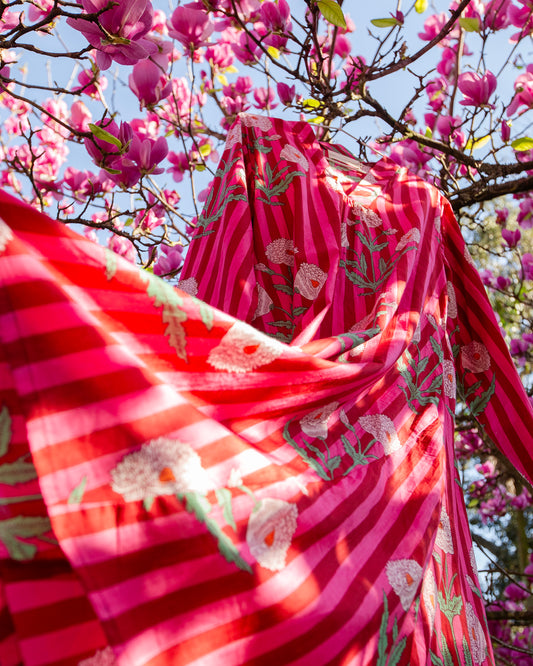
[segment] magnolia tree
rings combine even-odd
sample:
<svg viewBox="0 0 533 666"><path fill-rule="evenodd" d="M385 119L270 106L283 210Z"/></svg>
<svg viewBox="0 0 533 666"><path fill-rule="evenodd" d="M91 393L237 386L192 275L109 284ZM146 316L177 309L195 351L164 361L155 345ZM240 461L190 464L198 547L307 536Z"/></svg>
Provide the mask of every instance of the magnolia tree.
<svg viewBox="0 0 533 666"><path fill-rule="evenodd" d="M384 15L350 16L336 0L203 0L169 8L147 0L14 0L0 4L0 103L3 114L0 136L0 185L65 223L80 225L88 237L169 280L177 280L189 238L200 215L227 131L239 112L272 113L311 122L322 140L343 140L363 160L381 152L436 185L448 197L465 231L527 390L532 394L533 333L530 327L533 313L533 63L528 63L533 37L533 0L463 0L432 14L424 0L402 6L400 0ZM476 543L486 551L489 572L486 578L488 614L500 664L533 664L533 565L526 535L533 529L532 490L508 465L467 412L458 408L457 449ZM490 540L483 526L492 528Z"/></svg>

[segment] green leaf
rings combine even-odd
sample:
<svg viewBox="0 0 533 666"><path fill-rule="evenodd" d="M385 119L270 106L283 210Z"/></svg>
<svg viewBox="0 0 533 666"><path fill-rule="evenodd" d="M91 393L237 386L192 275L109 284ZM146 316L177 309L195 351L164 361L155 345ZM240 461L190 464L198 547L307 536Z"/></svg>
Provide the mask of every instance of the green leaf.
<svg viewBox="0 0 533 666"><path fill-rule="evenodd" d="M314 108L318 108L320 107L320 103L319 101L312 98L308 98L308 99L303 100L302 105L305 107Z"/></svg>
<svg viewBox="0 0 533 666"><path fill-rule="evenodd" d="M485 136L478 139L469 139L465 145L465 149L473 151L474 150L481 148L487 144L490 139L490 135Z"/></svg>
<svg viewBox="0 0 533 666"><path fill-rule="evenodd" d="M0 521L0 539L6 547L12 559L19 561L25 561L33 558L37 549L35 545L20 541L19 537L26 538L37 537L42 535L51 530L50 520L46 517L36 516L31 517L25 516L17 516L10 519Z"/></svg>
<svg viewBox="0 0 533 666"><path fill-rule="evenodd" d="M386 652L388 644L387 633L387 628L389 616L388 603L387 597L385 591L383 591L383 607L384 611L382 615L380 626L378 646L378 660L376 666L385 666L386 662Z"/></svg>
<svg viewBox="0 0 533 666"><path fill-rule="evenodd" d="M212 152L212 148L210 144L206 143L200 146L199 147L199 152L202 157L206 157Z"/></svg>
<svg viewBox="0 0 533 666"><path fill-rule="evenodd" d="M212 330L214 319L214 312L213 308L202 301L198 300L199 306L199 310L202 321L208 331Z"/></svg>
<svg viewBox="0 0 533 666"><path fill-rule="evenodd" d="M459 18L459 23L461 27L467 32L480 32L480 23L478 18Z"/></svg>
<svg viewBox="0 0 533 666"><path fill-rule="evenodd" d="M227 524L229 525L236 531L237 529L233 514L231 501L232 499L232 495L230 490L226 488L215 489L215 495L216 495L218 504L222 508L223 516Z"/></svg>
<svg viewBox="0 0 533 666"><path fill-rule="evenodd" d="M371 23L375 26L380 28L384 28L393 27L397 25L402 25L394 16L389 18L385 18L375 19L371 20Z"/></svg>
<svg viewBox="0 0 533 666"><path fill-rule="evenodd" d="M154 502L155 498L154 496L148 496L143 499L143 508L148 512L150 511Z"/></svg>
<svg viewBox="0 0 533 666"><path fill-rule="evenodd" d="M387 666L397 666L398 662L399 662L406 645L407 637L403 637L397 645L396 644L390 654Z"/></svg>
<svg viewBox="0 0 533 666"><path fill-rule="evenodd" d="M5 405L0 412L0 457L5 455L7 453L12 434L11 422L11 418L8 410Z"/></svg>
<svg viewBox="0 0 533 666"><path fill-rule="evenodd" d="M523 138L515 139L511 144L512 148L518 152L524 152L533 149L533 138L527 137L521 137Z"/></svg>
<svg viewBox="0 0 533 666"><path fill-rule="evenodd" d="M493 375L491 383L488 389L469 404L470 411L473 416L477 416L483 412L486 408L490 399L495 391L495 375Z"/></svg>
<svg viewBox="0 0 533 666"><path fill-rule="evenodd" d="M338 3L334 0L318 0L317 5L319 10L324 18L330 23L338 27L345 29L346 27L346 21L342 10Z"/></svg>
<svg viewBox="0 0 533 666"><path fill-rule="evenodd" d="M274 285L273 286L275 290L291 295L293 295L294 291L293 290L290 286L281 284L276 284Z"/></svg>
<svg viewBox="0 0 533 666"><path fill-rule="evenodd" d="M473 666L473 665L470 648L465 636L463 636L463 651L465 658L465 666Z"/></svg>
<svg viewBox="0 0 533 666"><path fill-rule="evenodd" d="M79 483L71 492L66 503L71 504L78 504L81 502L85 489L87 481L87 475L85 475Z"/></svg>
<svg viewBox="0 0 533 666"><path fill-rule="evenodd" d="M307 307L302 306L296 308L292 311L292 315L295 317L300 316L305 313L308 309Z"/></svg>
<svg viewBox="0 0 533 666"><path fill-rule="evenodd" d="M93 135L97 138L107 143L111 144L115 146L120 150L122 150L123 146L122 142L116 137L101 127L91 123L89 123L88 127Z"/></svg>
<svg viewBox="0 0 533 666"><path fill-rule="evenodd" d="M428 0L416 0L415 5L415 11L420 14L424 13L427 9L428 5Z"/></svg>
<svg viewBox="0 0 533 666"><path fill-rule="evenodd" d="M12 463L6 463L0 466L0 484L5 484L11 486L21 483L24 483L37 478L37 473L33 464L21 458Z"/></svg>
<svg viewBox="0 0 533 666"><path fill-rule="evenodd" d="M439 656L438 656L430 650L430 654L431 662L432 666L444 666L443 662L440 658Z"/></svg>

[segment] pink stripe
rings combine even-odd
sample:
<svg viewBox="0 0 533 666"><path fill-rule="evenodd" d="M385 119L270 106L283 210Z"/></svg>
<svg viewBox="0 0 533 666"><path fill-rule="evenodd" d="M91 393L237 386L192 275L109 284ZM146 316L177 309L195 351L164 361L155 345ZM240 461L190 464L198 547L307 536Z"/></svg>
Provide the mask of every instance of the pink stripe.
<svg viewBox="0 0 533 666"><path fill-rule="evenodd" d="M61 579L56 577L49 581L45 580L35 580L9 583L6 587L6 596L8 600L10 609L12 613L19 613L30 610L45 607L58 602L83 596L85 591L79 580L73 577L72 579Z"/></svg>

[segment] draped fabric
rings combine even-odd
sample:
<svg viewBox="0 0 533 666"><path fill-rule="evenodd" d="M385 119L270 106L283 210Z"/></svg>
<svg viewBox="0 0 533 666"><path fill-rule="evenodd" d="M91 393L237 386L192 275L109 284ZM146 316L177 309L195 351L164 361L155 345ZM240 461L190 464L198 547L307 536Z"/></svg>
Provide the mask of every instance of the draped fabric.
<svg viewBox="0 0 533 666"><path fill-rule="evenodd" d="M492 653L453 448L455 396L457 391L495 444L521 474L533 480L533 414L448 203L434 188L384 158L372 166L356 163L343 148L320 144L309 125L241 114L232 129L186 260L178 290L3 193L0 197L0 659L1 665L272 665L493 664Z"/></svg>

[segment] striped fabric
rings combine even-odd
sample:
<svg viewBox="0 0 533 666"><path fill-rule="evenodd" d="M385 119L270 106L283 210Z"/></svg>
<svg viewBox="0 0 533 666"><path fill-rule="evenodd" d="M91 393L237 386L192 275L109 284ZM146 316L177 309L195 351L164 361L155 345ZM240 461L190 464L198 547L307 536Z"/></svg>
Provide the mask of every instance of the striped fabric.
<svg viewBox="0 0 533 666"><path fill-rule="evenodd" d="M527 479L533 479L533 415L447 202L433 188L384 159L371 167L354 163L344 150L319 144L309 125L242 114L232 129L184 268L178 291L4 194L0 194L0 504L0 664L110 666L326 665L493 664L465 509L452 456L456 388L507 458Z"/></svg>

